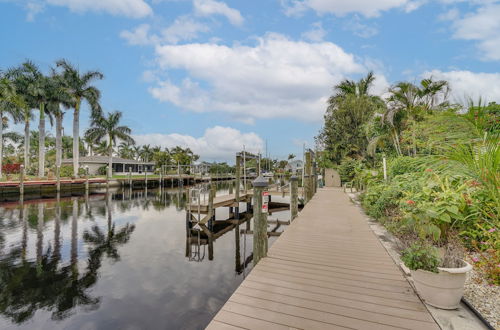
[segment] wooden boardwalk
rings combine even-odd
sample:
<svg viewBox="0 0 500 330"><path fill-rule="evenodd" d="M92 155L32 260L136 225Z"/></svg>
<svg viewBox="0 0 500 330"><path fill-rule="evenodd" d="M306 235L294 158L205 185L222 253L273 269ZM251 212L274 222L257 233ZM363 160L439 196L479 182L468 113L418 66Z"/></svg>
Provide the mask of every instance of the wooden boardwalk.
<svg viewBox="0 0 500 330"><path fill-rule="evenodd" d="M335 329L339 328L358 329L440 329L387 252L372 232L360 211L339 188L321 188L295 220L273 244L266 257L255 267L210 323L206 329Z"/></svg>

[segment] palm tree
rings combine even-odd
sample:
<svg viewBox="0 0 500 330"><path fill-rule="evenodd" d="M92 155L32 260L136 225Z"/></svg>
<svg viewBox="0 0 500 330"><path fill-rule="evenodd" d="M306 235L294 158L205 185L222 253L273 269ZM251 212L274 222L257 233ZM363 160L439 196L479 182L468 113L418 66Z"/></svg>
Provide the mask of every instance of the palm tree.
<svg viewBox="0 0 500 330"><path fill-rule="evenodd" d="M88 129L86 133L92 138L96 140L101 140L107 137L108 141L108 155L109 159L108 164L108 177L112 177L112 165L113 147L118 139L125 142L133 143L133 139L130 135L132 130L126 126L119 126L122 115L121 111L115 111L105 116L101 114L92 119L92 127Z"/></svg>
<svg viewBox="0 0 500 330"><path fill-rule="evenodd" d="M100 97L100 92L96 87L91 85L92 82L97 79L103 79L103 74L98 71L89 71L81 74L77 68L76 68L67 61L65 59L57 61L56 65L63 69L64 82L69 93L73 97L72 105L74 109L73 126L73 166L74 176L78 176L79 162L79 117L81 104L83 100L87 101L91 107L92 111L96 112L100 111L99 101Z"/></svg>
<svg viewBox="0 0 500 330"><path fill-rule="evenodd" d="M409 82L400 82L391 87L389 91L390 95L388 99L388 105L386 113L384 115L384 121L391 127L391 131L394 147L400 156L402 153L399 134L405 125L410 124L414 124L418 119L422 111L431 111L440 107L447 105L447 98L449 91L449 86L447 82L442 80L438 81L432 80L432 77L421 81L419 86ZM413 153L416 154L415 133L413 131Z"/></svg>
<svg viewBox="0 0 500 330"><path fill-rule="evenodd" d="M152 151L150 146L149 144L147 145L143 145L142 148L141 153L141 157L144 162L148 162L150 160L152 153Z"/></svg>
<svg viewBox="0 0 500 330"><path fill-rule="evenodd" d="M126 142L122 142L118 147L119 157L127 159L133 159L134 157L134 151L131 144Z"/></svg>
<svg viewBox="0 0 500 330"><path fill-rule="evenodd" d="M3 155L3 134L4 124L9 119L4 115L9 115L14 118L17 118L19 115L18 106L21 105L22 107L22 99L18 95L16 91L16 87L13 81L8 78L4 73L0 72L0 142L0 177L2 177Z"/></svg>

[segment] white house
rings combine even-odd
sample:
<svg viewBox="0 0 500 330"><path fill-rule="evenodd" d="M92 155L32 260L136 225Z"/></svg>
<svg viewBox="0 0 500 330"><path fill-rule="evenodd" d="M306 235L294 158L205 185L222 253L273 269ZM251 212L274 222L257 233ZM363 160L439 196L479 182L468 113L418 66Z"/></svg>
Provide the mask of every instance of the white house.
<svg viewBox="0 0 500 330"><path fill-rule="evenodd" d="M130 170L134 174L144 174L145 172L152 173L154 172L155 162L146 162L138 161L130 159L126 159L117 157L113 157L112 162L113 174L121 175L128 174ZM89 174L94 175L98 174L99 167L100 168L108 165L109 157L107 156L85 156L83 157L79 157L79 163L82 168L88 168ZM61 161L63 165L73 165L73 159L66 159Z"/></svg>

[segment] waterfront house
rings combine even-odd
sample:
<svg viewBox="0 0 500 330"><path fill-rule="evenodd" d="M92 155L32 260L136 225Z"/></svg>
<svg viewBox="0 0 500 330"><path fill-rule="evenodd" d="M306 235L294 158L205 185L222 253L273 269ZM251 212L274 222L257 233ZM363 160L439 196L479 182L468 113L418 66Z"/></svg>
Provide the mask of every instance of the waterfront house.
<svg viewBox="0 0 500 330"><path fill-rule="evenodd" d="M130 170L133 175L144 174L145 172L150 173L154 173L155 163L153 162L147 162L139 161L131 159L127 159L116 157L112 157L112 163L113 173L117 175L123 175L128 174ZM99 173L99 168L105 167L108 165L109 157L107 156L85 156L83 157L79 157L79 163L82 168L88 168L90 175L95 175ZM73 165L73 159L66 159L62 161L62 165Z"/></svg>

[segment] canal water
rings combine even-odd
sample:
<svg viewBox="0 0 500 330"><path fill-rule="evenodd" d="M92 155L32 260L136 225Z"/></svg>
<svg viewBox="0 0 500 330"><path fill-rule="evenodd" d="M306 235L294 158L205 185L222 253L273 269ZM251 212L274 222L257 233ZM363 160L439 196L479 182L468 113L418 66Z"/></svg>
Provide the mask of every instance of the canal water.
<svg viewBox="0 0 500 330"><path fill-rule="evenodd" d="M131 190L127 188L94 193L89 196L73 196L48 199L27 200L22 203L0 203L0 329L201 329L205 327L241 282L251 268L252 236L243 232L252 227L248 214L239 224L234 221L223 221L229 217L227 209L217 209L217 221L209 226L216 239L209 244L206 235L186 223L186 191L181 188L154 190ZM289 211L273 213L269 218L287 220ZM226 183L218 186L218 195L228 191Z"/></svg>

